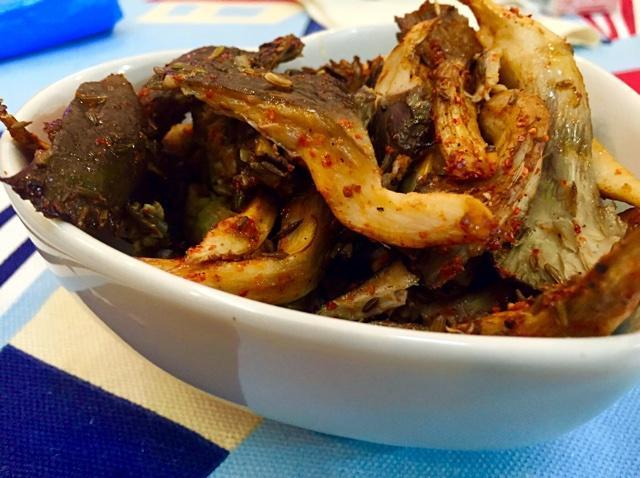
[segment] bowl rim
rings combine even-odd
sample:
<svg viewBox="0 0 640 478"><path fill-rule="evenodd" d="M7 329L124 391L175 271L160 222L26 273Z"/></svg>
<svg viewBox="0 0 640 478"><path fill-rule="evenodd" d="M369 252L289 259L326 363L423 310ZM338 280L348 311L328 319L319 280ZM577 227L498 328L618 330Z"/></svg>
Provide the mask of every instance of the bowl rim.
<svg viewBox="0 0 640 478"><path fill-rule="evenodd" d="M579 365L588 356L602 358L634 349L640 352L640 332L602 337L578 337L558 338L482 336L444 333L382 326L327 317L260 302L208 287L165 272L112 248L72 225L56 219L48 219L34 209L30 202L19 198L8 185L4 184L12 206L31 234L41 241L113 281L158 297L168 297L191 309L197 309L206 315L206 319L259 328L268 333L352 348L384 349L386 353L402 355L419 353L421 349L454 347L465 355L484 361L539 362L555 365L559 363ZM125 73L139 64L184 53L185 49L170 49L115 59L86 68L62 78L41 90L23 105L15 115L19 118L35 118L47 99L61 89L90 77L120 71ZM303 40L316 40L333 35L388 28L390 23L363 27L353 27L323 31L306 36ZM5 156L18 154L16 149L11 147L10 135L0 137L0 165L6 161ZM602 68L577 56L579 66L585 65L601 74L615 77ZM223 312L216 315L208 313L213 305ZM44 237L33 229L45 230L48 236ZM620 85L632 91L626 84L616 78Z"/></svg>

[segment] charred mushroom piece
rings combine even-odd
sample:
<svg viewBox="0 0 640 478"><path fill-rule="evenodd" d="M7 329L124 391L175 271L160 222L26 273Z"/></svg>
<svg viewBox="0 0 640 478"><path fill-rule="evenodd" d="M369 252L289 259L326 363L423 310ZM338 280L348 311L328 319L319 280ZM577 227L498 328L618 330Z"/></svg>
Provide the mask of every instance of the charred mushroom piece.
<svg viewBox="0 0 640 478"><path fill-rule="evenodd" d="M27 128L30 123L23 121L18 121L15 117L8 113L7 108L0 98L0 120L5 126L15 142L21 151L28 160L32 161L36 152L40 150L46 150L51 146L47 143L36 135L30 132Z"/></svg>
<svg viewBox="0 0 640 478"><path fill-rule="evenodd" d="M14 189L22 198L30 200L36 208L48 217L63 219L98 237L110 242L125 229L126 206L146 169L148 140L143 133L144 123L142 112L136 95L130 83L121 75L110 75L101 81L84 83L80 86L62 119L61 127L55 136L51 148L40 154L24 169L14 176L1 179Z"/></svg>
<svg viewBox="0 0 640 478"><path fill-rule="evenodd" d="M279 65L297 58L302 52L304 45L302 41L297 37L291 34L285 36L279 37L270 42L260 45L257 53L251 54L251 62L254 67L258 67L270 70L275 68Z"/></svg>
<svg viewBox="0 0 640 478"><path fill-rule="evenodd" d="M257 52L250 52L233 47L217 46L202 47L188 52L170 62L167 66L178 72L184 64L206 63L212 61L234 64L247 69L258 68L271 70L281 63L289 61L300 55L304 46L300 39L293 35L287 35L276 39L260 46ZM158 68L154 76L141 88L139 95L141 104L150 124L150 136L161 139L175 123L180 123L193 105L193 98L183 95L179 90L173 89L162 90L157 88L159 82L164 80L163 68Z"/></svg>
<svg viewBox="0 0 640 478"><path fill-rule="evenodd" d="M250 126L241 121L221 115L204 103L193 109L194 139L204 160L211 187L216 194L234 199L234 206L240 208L244 206L243 197L252 195L250 191L262 185L284 197L289 197L295 188L298 177L295 165L285 153L272 142L261 136Z"/></svg>
<svg viewBox="0 0 640 478"><path fill-rule="evenodd" d="M435 2L425 1L417 10L408 13L401 17L395 17L395 21L400 31L396 35L399 42L402 41L409 31L418 24L433 19L451 7L447 5L440 5Z"/></svg>
<svg viewBox="0 0 640 478"><path fill-rule="evenodd" d="M397 309L390 316L388 320L403 323L417 323L434 332L457 332L455 327L461 324L465 324L490 314L495 311L505 309L509 303L515 300L526 300L523 293L515 282L502 280L491 270L485 268L488 263L480 266L468 284L463 287L451 287L435 290L427 290L419 288L410 289L406 305Z"/></svg>
<svg viewBox="0 0 640 478"><path fill-rule="evenodd" d="M323 315L356 321L361 320L387 312L402 306L406 303L409 288L419 282L418 277L408 271L401 261L397 261L380 271L373 277L358 287L324 305L317 313Z"/></svg>
<svg viewBox="0 0 640 478"><path fill-rule="evenodd" d="M493 226L492 215L481 202L467 195L441 193L425 194L399 194L383 188L380 173L367 132L357 114L353 99L328 75L295 75L287 77L291 85L279 86L267 80L263 71L242 69L214 60L205 64L197 63L175 70L170 67L165 69L164 87L181 89L184 94L196 96L219 114L238 118L252 125L261 135L285 149L293 157L299 157L307 166L318 191L322 194L334 214L345 226L370 238L394 245L413 247L481 241L487 237Z"/></svg>
<svg viewBox="0 0 640 478"><path fill-rule="evenodd" d="M490 315L459 328L464 331L486 335L541 336L553 337L610 335L619 325L633 314L640 302L640 289L638 285L640 278L640 231L636 230L617 243L610 252L600 259L588 273L565 284L557 286L546 291L531 303L523 302L514 304L510 310Z"/></svg>
<svg viewBox="0 0 640 478"><path fill-rule="evenodd" d="M291 225L298 223L297 227L280 239L277 254L257 256L253 258L237 261L218 261L193 264L187 263L184 258L172 259L142 258L144 262L181 277L221 290L264 302L275 304L287 304L304 296L316 287L328 252L332 232L331 215L320 196L314 192L295 199L286 207L282 223L282 230L292 229Z"/></svg>
<svg viewBox="0 0 640 478"><path fill-rule="evenodd" d="M624 234L624 224L616 217L614 206L601 200L592 166L592 134L591 115L584 83L573 57L571 47L561 38L550 32L530 18L500 7L489 0L463 0L471 8L480 25L479 38L485 48L498 48L502 51L501 74L507 86L535 94L544 100L551 116L550 139L545 149L545 161L539 186L528 212L523 233L513 249L500 258L499 265L503 271L534 287L540 288L549 284L562 283L589 270Z"/></svg>
<svg viewBox="0 0 640 478"><path fill-rule="evenodd" d="M373 88L384 64L384 60L380 55L371 60L362 61L357 55L350 61L344 59L339 61L330 60L327 64L316 69L310 68L303 68L299 70L288 70L287 73L292 74L303 73L328 74L341 82L347 91L351 93L355 93L364 86Z"/></svg>
<svg viewBox="0 0 640 478"><path fill-rule="evenodd" d="M428 70L420 59L418 47L426 38L432 26L429 22L425 22L418 25L410 31L386 58L375 86L376 102L376 110L371 120L369 128L377 156L380 160L383 172L389 174L396 165L399 155L401 161L407 158L410 166L414 160L423 156L425 152L435 141L432 117L432 88ZM403 177L396 174L387 181L385 186L395 190Z"/></svg>

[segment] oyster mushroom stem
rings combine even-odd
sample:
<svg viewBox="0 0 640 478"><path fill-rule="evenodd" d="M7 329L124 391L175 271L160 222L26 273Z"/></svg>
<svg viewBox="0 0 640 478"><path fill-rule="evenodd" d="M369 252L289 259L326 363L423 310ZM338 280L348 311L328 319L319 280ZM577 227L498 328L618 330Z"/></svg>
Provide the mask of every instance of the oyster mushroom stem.
<svg viewBox="0 0 640 478"><path fill-rule="evenodd" d="M320 196L314 192L301 197L294 198L287 207L282 222L282 229L286 230L292 224L303 220L297 228L279 240L277 254L261 255L248 259L237 261L218 261L193 264L186 262L184 258L171 259L149 258L140 258L146 263L189 280L214 288L252 299L273 304L285 304L296 300L304 296L316 287L328 249L332 230L331 223L331 215Z"/></svg>
<svg viewBox="0 0 640 478"><path fill-rule="evenodd" d="M267 238L277 218L277 209L274 201L265 195L257 195L241 213L222 220L213 227L199 244L186 251L185 262L195 264L213 260L238 258L256 252Z"/></svg>

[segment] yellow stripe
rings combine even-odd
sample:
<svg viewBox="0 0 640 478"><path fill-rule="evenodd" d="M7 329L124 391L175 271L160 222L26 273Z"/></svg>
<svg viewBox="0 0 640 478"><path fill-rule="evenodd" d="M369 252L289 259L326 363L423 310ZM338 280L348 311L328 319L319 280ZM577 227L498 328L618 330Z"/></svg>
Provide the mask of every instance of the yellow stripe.
<svg viewBox="0 0 640 478"><path fill-rule="evenodd" d="M12 339L11 344L49 364L161 415L194 431L209 440L229 450L238 446L260 422L261 418L240 407L207 394L173 377L148 361L121 340L86 308L77 297L62 289L58 289L48 300L34 318Z"/></svg>

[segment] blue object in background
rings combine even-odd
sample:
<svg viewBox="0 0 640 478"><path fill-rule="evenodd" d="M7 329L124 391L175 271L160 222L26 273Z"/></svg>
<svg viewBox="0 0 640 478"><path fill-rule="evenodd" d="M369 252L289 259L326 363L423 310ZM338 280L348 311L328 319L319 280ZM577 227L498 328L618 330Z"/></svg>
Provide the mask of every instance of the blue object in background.
<svg viewBox="0 0 640 478"><path fill-rule="evenodd" d="M51 47L74 40L112 30L117 21L122 18L122 13L117 0L0 0L0 36L3 40L0 50L0 59L11 57Z"/></svg>

